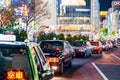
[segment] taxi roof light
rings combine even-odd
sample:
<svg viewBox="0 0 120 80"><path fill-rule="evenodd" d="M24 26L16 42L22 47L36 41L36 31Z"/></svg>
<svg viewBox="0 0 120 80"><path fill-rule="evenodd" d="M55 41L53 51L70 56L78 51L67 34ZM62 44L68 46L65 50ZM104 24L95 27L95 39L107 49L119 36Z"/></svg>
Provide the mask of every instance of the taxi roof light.
<svg viewBox="0 0 120 80"><path fill-rule="evenodd" d="M9 41L7 42L12 41L16 41L16 36L14 35L8 35L0 34L0 41Z"/></svg>

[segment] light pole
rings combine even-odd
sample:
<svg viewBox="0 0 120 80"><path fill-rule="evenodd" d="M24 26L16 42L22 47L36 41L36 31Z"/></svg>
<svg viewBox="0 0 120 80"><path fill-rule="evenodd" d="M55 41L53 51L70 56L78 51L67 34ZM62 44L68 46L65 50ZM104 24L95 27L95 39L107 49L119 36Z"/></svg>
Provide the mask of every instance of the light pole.
<svg viewBox="0 0 120 80"><path fill-rule="evenodd" d="M22 4L22 16L26 17L25 18L26 28L27 40L28 38L28 6L26 4Z"/></svg>
<svg viewBox="0 0 120 80"><path fill-rule="evenodd" d="M23 4L22 5L22 14L25 18L26 24L26 33L28 30L27 31L28 26L28 9L27 5Z"/></svg>
<svg viewBox="0 0 120 80"><path fill-rule="evenodd" d="M2 29L2 15L0 13L0 26Z"/></svg>

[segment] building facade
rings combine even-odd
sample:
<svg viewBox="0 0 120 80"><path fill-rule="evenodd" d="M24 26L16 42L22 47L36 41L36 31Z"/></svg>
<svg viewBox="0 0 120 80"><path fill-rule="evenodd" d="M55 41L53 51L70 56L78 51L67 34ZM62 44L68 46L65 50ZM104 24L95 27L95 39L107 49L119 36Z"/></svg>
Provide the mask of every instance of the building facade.
<svg viewBox="0 0 120 80"><path fill-rule="evenodd" d="M56 31L60 33L64 33L63 32L67 34L68 33L75 34L75 33L77 34L90 32L91 26L91 7L90 0L80 0L82 1L76 0L71 2L70 0L65 1L63 0L58 0L57 3L58 3L57 16L57 22Z"/></svg>
<svg viewBox="0 0 120 80"><path fill-rule="evenodd" d="M99 36L98 32L99 33L101 28L100 25L100 7L99 0L91 0L91 34L93 34L89 37L93 38L97 38L95 37L100 38L97 36Z"/></svg>
<svg viewBox="0 0 120 80"><path fill-rule="evenodd" d="M113 30L116 34L120 34L120 1L118 0L113 0L112 3L112 32Z"/></svg>

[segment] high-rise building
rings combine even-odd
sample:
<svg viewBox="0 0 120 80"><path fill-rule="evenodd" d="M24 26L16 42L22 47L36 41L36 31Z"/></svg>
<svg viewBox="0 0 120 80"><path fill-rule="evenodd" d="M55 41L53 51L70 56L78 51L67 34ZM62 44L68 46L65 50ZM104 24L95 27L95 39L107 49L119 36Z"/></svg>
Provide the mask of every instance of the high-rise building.
<svg viewBox="0 0 120 80"><path fill-rule="evenodd" d="M58 0L59 5L58 3L57 23L57 27L56 28L57 32L67 33L71 32L69 33L73 34L72 32L76 33L74 34L86 33L86 35L88 31L89 33L91 29L91 5L90 0L79 0L81 1L77 0Z"/></svg>
<svg viewBox="0 0 120 80"><path fill-rule="evenodd" d="M58 0L59 6L58 4L57 22L57 26L56 28L57 32L67 33L76 34L86 34L91 35L91 31L93 34L95 31L95 34L100 31L100 16L99 11L100 13L100 7L99 0L79 0L81 1L77 0L72 1L70 0Z"/></svg>
<svg viewBox="0 0 120 80"><path fill-rule="evenodd" d="M91 28L92 36L90 37L94 37L100 30L100 7L99 0L91 0Z"/></svg>
<svg viewBox="0 0 120 80"><path fill-rule="evenodd" d="M120 1L118 0L113 0L112 3L112 31L115 31L116 33L117 35L117 33L120 34Z"/></svg>

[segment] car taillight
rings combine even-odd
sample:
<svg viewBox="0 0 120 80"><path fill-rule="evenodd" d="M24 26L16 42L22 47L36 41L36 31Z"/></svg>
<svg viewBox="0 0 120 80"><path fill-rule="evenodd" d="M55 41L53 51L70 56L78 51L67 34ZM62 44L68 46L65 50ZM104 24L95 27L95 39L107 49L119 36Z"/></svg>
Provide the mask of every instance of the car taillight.
<svg viewBox="0 0 120 80"><path fill-rule="evenodd" d="M84 52L84 50L79 49L80 52Z"/></svg>
<svg viewBox="0 0 120 80"><path fill-rule="evenodd" d="M6 73L6 80L25 80L25 72L23 70L19 70L13 69L15 70L8 70Z"/></svg>
<svg viewBox="0 0 120 80"><path fill-rule="evenodd" d="M100 49L97 47L92 48L95 50Z"/></svg>
<svg viewBox="0 0 120 80"><path fill-rule="evenodd" d="M75 49L75 52L84 52L84 50L80 49Z"/></svg>
<svg viewBox="0 0 120 80"><path fill-rule="evenodd" d="M56 48L56 53L59 53L60 52L60 48Z"/></svg>
<svg viewBox="0 0 120 80"><path fill-rule="evenodd" d="M48 62L59 62L59 59L55 57L51 57L53 58L49 57L48 60Z"/></svg>

